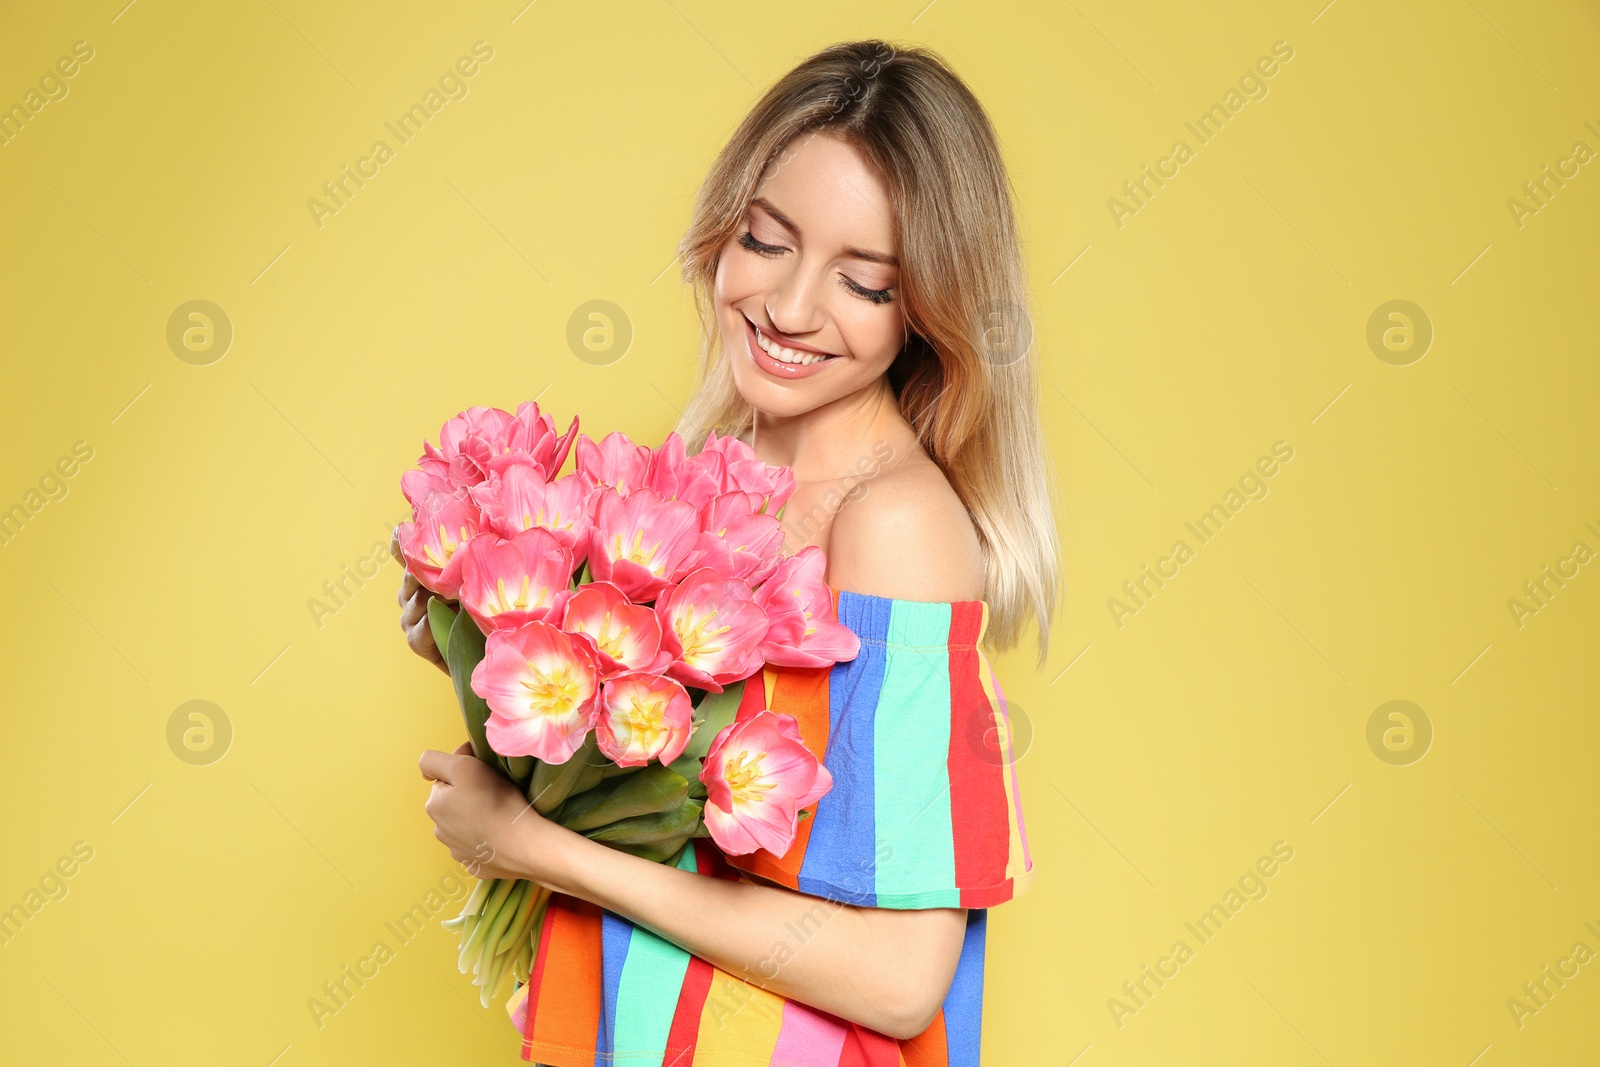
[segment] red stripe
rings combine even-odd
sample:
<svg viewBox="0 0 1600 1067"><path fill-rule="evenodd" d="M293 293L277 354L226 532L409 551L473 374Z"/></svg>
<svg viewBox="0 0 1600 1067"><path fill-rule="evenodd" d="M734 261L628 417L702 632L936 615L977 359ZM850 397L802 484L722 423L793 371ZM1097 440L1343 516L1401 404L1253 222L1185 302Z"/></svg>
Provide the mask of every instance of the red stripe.
<svg viewBox="0 0 1600 1067"><path fill-rule="evenodd" d="M983 619L984 603L975 600L953 604L949 637L949 672L951 688L951 723L947 768L951 791L951 811L962 815L953 821L955 876L963 907L985 907L993 903L994 892L970 892L1005 882L1010 843L1010 832L996 720L997 709L983 687L976 643Z"/></svg>
<svg viewBox="0 0 1600 1067"><path fill-rule="evenodd" d="M736 722L743 722L761 710L766 709L765 674L766 667L746 679L734 720Z"/></svg>
<svg viewBox="0 0 1600 1067"><path fill-rule="evenodd" d="M901 1059L899 1042L885 1035L856 1024L851 1024L843 1045L837 1067L899 1067Z"/></svg>
<svg viewBox="0 0 1600 1067"><path fill-rule="evenodd" d="M701 1017L711 983L714 967L702 958L691 955L668 1037L662 1067L689 1067L693 1064Z"/></svg>

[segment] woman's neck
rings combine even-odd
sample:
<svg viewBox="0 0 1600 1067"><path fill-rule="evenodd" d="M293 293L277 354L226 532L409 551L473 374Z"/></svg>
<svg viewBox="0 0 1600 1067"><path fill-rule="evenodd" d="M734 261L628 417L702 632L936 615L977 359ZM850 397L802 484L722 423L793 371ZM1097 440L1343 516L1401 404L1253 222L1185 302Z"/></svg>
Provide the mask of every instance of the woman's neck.
<svg viewBox="0 0 1600 1067"><path fill-rule="evenodd" d="M799 484L816 483L849 476L858 471L861 461L879 454L886 443L898 457L918 449L915 431L901 414L887 379L880 379L876 385L795 416L775 416L756 410L749 441L758 458L769 465L789 466Z"/></svg>

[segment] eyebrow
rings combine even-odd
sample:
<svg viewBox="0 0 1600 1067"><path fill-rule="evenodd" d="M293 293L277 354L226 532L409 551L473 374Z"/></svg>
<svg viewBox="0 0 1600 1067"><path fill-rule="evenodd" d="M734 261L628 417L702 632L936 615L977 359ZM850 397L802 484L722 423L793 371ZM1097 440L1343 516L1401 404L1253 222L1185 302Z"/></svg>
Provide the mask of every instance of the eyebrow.
<svg viewBox="0 0 1600 1067"><path fill-rule="evenodd" d="M846 256L892 267L898 267L898 260L893 255L852 247L842 249ZM766 199L757 197L751 201L751 206L759 206L768 213L779 223L792 233L798 240L802 235L797 225Z"/></svg>

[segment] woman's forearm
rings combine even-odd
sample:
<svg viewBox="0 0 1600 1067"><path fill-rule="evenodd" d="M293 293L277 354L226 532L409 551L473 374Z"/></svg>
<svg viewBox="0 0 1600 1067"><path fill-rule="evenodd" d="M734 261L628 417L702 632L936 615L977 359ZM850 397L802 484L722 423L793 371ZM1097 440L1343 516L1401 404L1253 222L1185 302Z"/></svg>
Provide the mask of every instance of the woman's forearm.
<svg viewBox="0 0 1600 1067"><path fill-rule="evenodd" d="M559 856L544 855L526 868L546 872L543 882L555 890L593 903L626 918L744 981L894 1037L912 1037L930 1024L950 986L967 926L964 909L899 910L855 907L777 887L709 877L623 853L567 830L545 841L556 846Z"/></svg>

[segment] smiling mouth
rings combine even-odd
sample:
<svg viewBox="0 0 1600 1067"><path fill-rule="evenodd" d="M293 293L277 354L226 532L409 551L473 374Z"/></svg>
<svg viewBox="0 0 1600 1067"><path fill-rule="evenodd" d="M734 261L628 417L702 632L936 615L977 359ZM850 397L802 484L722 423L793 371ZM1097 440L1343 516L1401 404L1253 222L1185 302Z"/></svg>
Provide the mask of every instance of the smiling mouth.
<svg viewBox="0 0 1600 1067"><path fill-rule="evenodd" d="M755 331L758 346L771 358L786 364L802 366L837 358L837 354L822 354L795 350L782 345L765 335L759 326L750 321Z"/></svg>

